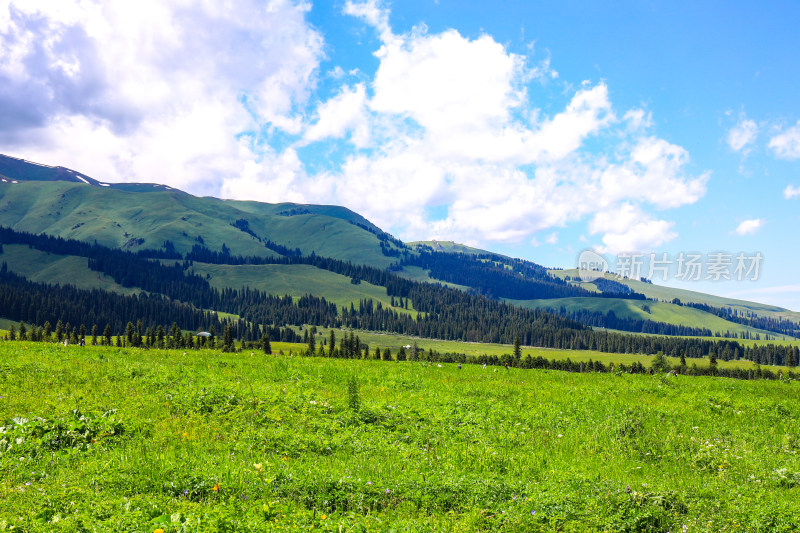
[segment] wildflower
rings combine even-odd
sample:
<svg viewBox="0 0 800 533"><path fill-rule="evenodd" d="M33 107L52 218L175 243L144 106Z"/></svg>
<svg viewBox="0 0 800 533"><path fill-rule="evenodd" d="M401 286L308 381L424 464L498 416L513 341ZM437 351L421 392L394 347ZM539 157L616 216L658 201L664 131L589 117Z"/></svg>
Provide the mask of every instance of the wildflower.
<svg viewBox="0 0 800 533"><path fill-rule="evenodd" d="M263 464L261 463L255 463L257 464L253 464L254 469L258 472L260 473L263 472Z"/></svg>
<svg viewBox="0 0 800 533"><path fill-rule="evenodd" d="M367 485L372 485L372 483L373 482L369 481L368 480Z"/></svg>
<svg viewBox="0 0 800 533"><path fill-rule="evenodd" d="M536 513L536 511L534 510L533 511L532 509L531 514L533 517Z"/></svg>
<svg viewBox="0 0 800 533"><path fill-rule="evenodd" d="M323 514L320 516L321 520L325 520L327 517L327 515Z"/></svg>
<svg viewBox="0 0 800 533"><path fill-rule="evenodd" d="M160 528L156 528L158 529L155 529L153 533L164 533L164 529Z"/></svg>
<svg viewBox="0 0 800 533"><path fill-rule="evenodd" d="M387 488L385 491L386 494L389 494L390 493L390 489Z"/></svg>
<svg viewBox="0 0 800 533"><path fill-rule="evenodd" d="M212 490L216 492L219 492L220 488L221 488L219 484L220 483L216 483Z"/></svg>

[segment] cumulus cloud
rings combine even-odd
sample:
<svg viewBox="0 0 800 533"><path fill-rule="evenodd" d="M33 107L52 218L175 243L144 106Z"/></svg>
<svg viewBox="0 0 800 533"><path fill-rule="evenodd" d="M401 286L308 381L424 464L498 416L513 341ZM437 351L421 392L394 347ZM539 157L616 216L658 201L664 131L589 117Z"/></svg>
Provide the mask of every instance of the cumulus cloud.
<svg viewBox="0 0 800 533"><path fill-rule="evenodd" d="M763 226L765 221L762 219L749 219L741 222L735 230L735 233L741 236L754 234Z"/></svg>
<svg viewBox="0 0 800 533"><path fill-rule="evenodd" d="M648 252L678 236L673 230L674 223L664 220L654 219L632 203L626 203L615 208L597 212L590 222L588 228L591 234L603 233L603 245L597 249L602 253L639 252Z"/></svg>
<svg viewBox="0 0 800 533"><path fill-rule="evenodd" d="M794 126L776 135L771 138L768 146L772 149L777 157L791 160L800 158L800 120Z"/></svg>
<svg viewBox="0 0 800 533"><path fill-rule="evenodd" d="M320 74L320 63L327 53L322 36L305 20L309 5L298 0L236 0L223 4L194 0L127 2L123 0L63 0L50 5L44 0L0 0L0 141L17 155L42 162L72 166L103 180L152 181L233 198L342 204L405 238L443 238L475 244L490 241L526 241L539 232L555 244L555 229L584 219L608 250L646 249L675 238L674 223L651 213L693 203L705 194L709 175L689 173L689 152L652 134L653 118L645 109L616 110L607 83L601 80L565 90L548 61L516 53L486 34L470 39L454 29L432 34L422 25L405 34L393 33L388 9L378 0L347 1L342 9L345 21L365 23L377 33L376 70L371 73L331 64ZM318 76L334 86L331 96L317 100Z"/></svg>
<svg viewBox="0 0 800 533"><path fill-rule="evenodd" d="M283 0L270 1L238 0L235 6L197 0L143 0L139 2L86 0L7 0L0 3L0 116L0 140L7 150L33 160L76 167L103 180L158 181L184 187L200 182L217 183L223 175L238 174L256 155L241 143L240 135L263 124L297 133L303 127L295 107L308 100L322 51L322 37L304 21L309 5Z"/></svg>
<svg viewBox="0 0 800 533"><path fill-rule="evenodd" d="M787 199L792 199L800 196L800 186L794 186L788 185L784 191L784 197Z"/></svg>
<svg viewBox="0 0 800 533"><path fill-rule="evenodd" d="M748 153L751 145L755 141L758 134L758 126L753 120L745 119L741 119L738 124L729 130L727 138L727 143L734 151Z"/></svg>
<svg viewBox="0 0 800 533"><path fill-rule="evenodd" d="M360 147L366 146L369 141L368 119L365 106L366 102L366 90L364 84L359 84L354 87L344 87L338 95L319 105L317 109L317 121L307 128L302 139L307 143L329 138L341 138L351 131L353 144Z"/></svg>

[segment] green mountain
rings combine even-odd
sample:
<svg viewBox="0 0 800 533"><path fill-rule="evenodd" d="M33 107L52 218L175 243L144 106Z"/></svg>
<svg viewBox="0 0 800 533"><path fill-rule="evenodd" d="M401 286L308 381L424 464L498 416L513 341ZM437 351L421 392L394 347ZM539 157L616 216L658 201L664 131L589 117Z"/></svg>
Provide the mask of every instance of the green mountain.
<svg viewBox="0 0 800 533"><path fill-rule="evenodd" d="M607 276L607 283L582 283L574 270L548 270L538 264L447 241L400 242L358 214L339 206L221 200L213 197L197 197L164 185L140 183L108 184L68 168L45 166L0 154L0 225L21 232L56 236L165 259L192 258L190 272L203 277L216 289L238 289L245 286L271 294L289 295L296 299L310 293L344 308L369 300L416 318L414 306L394 300L386 288L311 264L284 264L288 259L312 255L390 270L399 277L414 282L438 282L446 286L531 309L543 309L595 327L671 335L718 335L750 338L799 334L800 314L785 309ZM75 285L82 289L102 289L124 294L142 293L141 287L120 283L91 267L88 257L35 249L21 244L5 244L0 259L10 270L32 281Z"/></svg>
<svg viewBox="0 0 800 533"><path fill-rule="evenodd" d="M164 185L142 184L105 184L78 172L61 167L49 167L0 155L0 225L31 233L44 233L133 251L162 249L168 240L178 253L187 253L195 246L203 246L213 251L222 251L223 244L234 255L271 257L297 251L385 268L395 261L388 253L398 252L393 239L363 217L343 207L286 203L274 204L225 200L209 197L196 197Z"/></svg>

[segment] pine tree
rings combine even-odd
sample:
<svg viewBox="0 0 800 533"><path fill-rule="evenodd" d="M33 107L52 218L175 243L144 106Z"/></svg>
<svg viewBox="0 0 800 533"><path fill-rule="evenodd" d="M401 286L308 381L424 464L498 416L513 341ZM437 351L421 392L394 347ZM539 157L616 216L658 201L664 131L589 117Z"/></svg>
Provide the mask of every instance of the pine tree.
<svg viewBox="0 0 800 533"><path fill-rule="evenodd" d="M55 333L57 342L59 342L60 343L63 339L63 335L64 335L63 331L64 327L62 321L58 320L56 327Z"/></svg>
<svg viewBox="0 0 800 533"><path fill-rule="evenodd" d="M158 348L163 349L165 346L165 331L163 326L162 325L158 325L156 335L156 340Z"/></svg>
<svg viewBox="0 0 800 533"><path fill-rule="evenodd" d="M390 349L388 347L384 350L382 359L385 361L392 361L392 357Z"/></svg>
<svg viewBox="0 0 800 533"><path fill-rule="evenodd" d="M336 341L335 334L333 329L330 330L329 343L329 352L328 356L331 357L335 356L334 355L334 351L336 346Z"/></svg>
<svg viewBox="0 0 800 533"><path fill-rule="evenodd" d="M224 330L223 351L233 351L234 347L233 329L231 325L227 324Z"/></svg>
<svg viewBox="0 0 800 533"><path fill-rule="evenodd" d="M52 340L52 329L51 325L49 321L46 321L44 325L44 332L43 330L44 339L42 340L48 341L48 342Z"/></svg>
<svg viewBox="0 0 800 533"><path fill-rule="evenodd" d="M131 346L133 345L134 327L133 323L129 321L126 326L125 335L128 345Z"/></svg>
<svg viewBox="0 0 800 533"><path fill-rule="evenodd" d="M264 353L268 355L272 354L272 349L271 347L269 334L265 332L262 337L261 342Z"/></svg>
<svg viewBox="0 0 800 533"><path fill-rule="evenodd" d="M307 329L306 332L308 337L307 341L308 345L308 347L307 351L309 356L311 356L315 354L316 349L316 345L315 336L313 333L309 334Z"/></svg>
<svg viewBox="0 0 800 533"><path fill-rule="evenodd" d="M19 326L19 340L23 341L27 340L27 329L24 323L25 322L20 321Z"/></svg>
<svg viewBox="0 0 800 533"><path fill-rule="evenodd" d="M514 338L514 343L513 354L515 361L519 361L521 357L521 353L520 338L517 334Z"/></svg>
<svg viewBox="0 0 800 533"><path fill-rule="evenodd" d="M112 342L112 331L111 327L108 323L104 329L105 345L110 346L111 346Z"/></svg>
<svg viewBox="0 0 800 533"><path fill-rule="evenodd" d="M91 332L92 336L92 345L96 346L97 344L98 329L97 324L93 324Z"/></svg>

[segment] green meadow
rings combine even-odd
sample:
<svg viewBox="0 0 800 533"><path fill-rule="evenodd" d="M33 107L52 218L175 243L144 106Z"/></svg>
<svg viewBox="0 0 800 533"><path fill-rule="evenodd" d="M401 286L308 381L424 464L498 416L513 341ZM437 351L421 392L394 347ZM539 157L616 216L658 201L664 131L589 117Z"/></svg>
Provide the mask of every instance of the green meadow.
<svg viewBox="0 0 800 533"><path fill-rule="evenodd" d="M64 346L44 343L0 341L0 531L94 531L147 532L320 530L325 531L797 531L800 527L800 381L740 381L718 378L522 370L465 365L330 359L288 355L298 345L272 345L286 355L265 355L261 352L173 351Z"/></svg>
<svg viewBox="0 0 800 533"><path fill-rule="evenodd" d="M776 336L783 338L783 335L729 321L704 311L690 307L659 301L648 301L611 298L572 297L566 298L531 300L506 300L520 307L558 310L562 308L569 312L576 312L584 310L606 314L613 311L617 317L639 320L647 320L676 325L681 325L708 329L713 333L726 334L724 333L759 335L763 337L767 335Z"/></svg>

